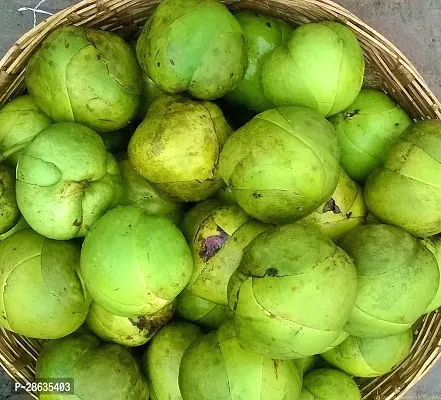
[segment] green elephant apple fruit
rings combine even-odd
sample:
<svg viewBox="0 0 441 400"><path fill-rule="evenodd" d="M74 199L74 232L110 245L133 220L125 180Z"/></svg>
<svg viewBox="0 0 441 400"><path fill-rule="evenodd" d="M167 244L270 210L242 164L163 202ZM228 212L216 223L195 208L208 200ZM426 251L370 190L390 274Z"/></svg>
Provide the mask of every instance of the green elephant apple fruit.
<svg viewBox="0 0 441 400"><path fill-rule="evenodd" d="M180 317L208 329L217 329L223 322L232 317L232 312L228 306L217 304L199 297L184 289L177 298L176 314Z"/></svg>
<svg viewBox="0 0 441 400"><path fill-rule="evenodd" d="M91 225L109 209L115 207L119 202L122 189L120 175L117 163L113 156L105 150L105 145L97 133L82 125L68 122L54 124L45 129L26 147L17 166L17 184L16 189L18 205L25 219L34 230L51 239L64 240L85 236Z"/></svg>
<svg viewBox="0 0 441 400"><path fill-rule="evenodd" d="M238 22L229 11L225 5L216 0L187 0L183 3L179 0L166 0L161 2L145 26L138 40L137 51L138 60L144 71L163 91L170 93L178 93L187 91L194 97L206 100L213 100L219 98L237 86L244 76L247 68L247 52L243 32Z"/></svg>
<svg viewBox="0 0 441 400"><path fill-rule="evenodd" d="M197 296L212 302L223 305L228 306L227 289L229 279L238 266L242 257L243 251L253 238L271 227L253 219L248 215L237 205L223 205L215 200L209 200L198 204L187 213L183 221L182 230L192 251L194 263L193 273L187 286L187 290Z"/></svg>
<svg viewBox="0 0 441 400"><path fill-rule="evenodd" d="M225 99L232 103L244 106L256 112L261 112L273 108L271 103L267 100L263 91L261 79L261 75L262 65L265 58L269 54L281 44L287 42L293 30L285 21L275 18L248 11L239 11L234 14L240 25L243 31L247 48L248 60L248 68L243 79L237 87L226 95Z"/></svg>
<svg viewBox="0 0 441 400"><path fill-rule="evenodd" d="M137 362L127 349L119 345L113 344L101 344L95 336L83 333L77 333L66 337L48 342L37 359L36 374L36 379L40 381L58 381L68 383L67 378L71 386L71 394L56 392L40 392L39 400L63 400L67 398L71 399L92 400L100 399L105 400L149 400L149 393L147 381L142 375Z"/></svg>
<svg viewBox="0 0 441 400"><path fill-rule="evenodd" d="M238 268L233 274L229 282L228 289L229 304L234 313L240 341L246 347L258 353L277 359L295 359L320 353L324 351L338 339L351 314L357 295L357 277L356 270L349 256L316 229L300 224L291 224L265 231L258 236L245 248L243 257Z"/></svg>
<svg viewBox="0 0 441 400"><path fill-rule="evenodd" d="M410 329L403 332L381 338L374 339L351 336L335 348L320 355L330 364L353 376L370 378L380 376L389 372L402 362L409 355L413 340L412 330Z"/></svg>
<svg viewBox="0 0 441 400"><path fill-rule="evenodd" d="M1 314L0 325L6 329L28 337L43 339L51 339L63 337L75 331L84 321L89 310L91 299L84 285L80 269L80 247L70 242L49 240L28 228L17 232L0 242L0 279L2 283L2 296L0 302L0 310Z"/></svg>
<svg viewBox="0 0 441 400"><path fill-rule="evenodd" d="M367 209L364 201L362 188L348 177L345 171L341 169L338 183L336 188L330 199L324 204L317 208L313 213L300 221L318 228L324 234L332 240L336 242L347 233L356 227L362 225L366 222L367 214Z"/></svg>
<svg viewBox="0 0 441 400"><path fill-rule="evenodd" d="M52 32L30 59L26 71L26 82L29 93L39 107L55 122L75 122L83 124L99 132L109 132L123 128L136 117L139 106L142 86L141 71L132 48L121 38L114 33L74 26L64 26Z"/></svg>
<svg viewBox="0 0 441 400"><path fill-rule="evenodd" d="M381 222L399 227L418 237L428 237L441 232L441 216L439 212L441 205L441 120L428 120L416 123L407 128L404 132L389 148L385 154L381 165L372 171L366 182L365 189L365 200L369 211Z"/></svg>
<svg viewBox="0 0 441 400"><path fill-rule="evenodd" d="M218 175L218 160L220 151L231 131L219 107L212 102L192 100L181 95L164 95L155 101L150 107L146 117L133 136L130 141L128 150L129 160L141 176L153 183L179 201L200 201L213 195L224 184Z"/></svg>
<svg viewBox="0 0 441 400"><path fill-rule="evenodd" d="M303 378L303 385L299 400L361 400L361 394L357 385L353 379L346 374L340 371L326 368L321 368L310 372Z"/></svg>
<svg viewBox="0 0 441 400"><path fill-rule="evenodd" d="M200 328L192 324L184 322L172 322L162 328L153 338L143 356L142 363L142 368L149 382L150 396L150 400L182 400L181 394L178 381L180 364L185 351L192 343L203 334Z"/></svg>
<svg viewBox="0 0 441 400"><path fill-rule="evenodd" d="M437 261L438 266L441 276L441 238L440 234L435 236L423 239L421 242L424 246L428 248L435 257ZM425 313L429 313L441 307L441 278L440 283L436 294L432 301L426 309Z"/></svg>
<svg viewBox="0 0 441 400"><path fill-rule="evenodd" d="M339 242L339 246L352 258L357 269L358 277L358 296L350 318L345 327L345 331L354 336L370 338L379 338L408 330L412 325L425 311L436 295L439 286L440 274L436 260L432 253L418 241L403 230L392 226L380 224L373 224L356 228L348 234Z"/></svg>
<svg viewBox="0 0 441 400"><path fill-rule="evenodd" d="M355 101L347 108L330 119L336 130L341 150L341 165L352 179L363 184L371 171L381 164L384 153L388 148L403 132L413 122L408 114L381 90L363 89Z"/></svg>
<svg viewBox="0 0 441 400"><path fill-rule="evenodd" d="M96 302L92 302L86 321L87 326L93 333L106 342L112 342L126 346L131 347L144 345L155 335L157 331L171 319L173 314L173 304L166 305L165 307L154 313L149 315L144 315L131 318L123 317L113 314L100 306Z"/></svg>
<svg viewBox="0 0 441 400"><path fill-rule="evenodd" d="M337 185L340 173L338 141L332 125L315 111L299 107L280 107L260 114L230 136L224 146L219 159L219 172L221 177L232 190L237 202L246 213L263 222L281 224L293 222L307 216L322 204L329 200Z"/></svg>
<svg viewBox="0 0 441 400"><path fill-rule="evenodd" d="M29 229L30 227L29 225L23 217L21 217L15 225L9 230L0 236L0 242L4 240L10 236L14 234L14 233L24 229Z"/></svg>
<svg viewBox="0 0 441 400"><path fill-rule="evenodd" d="M175 225L166 218L149 215L137 206L120 206L108 212L92 226L83 244L81 256L81 266L85 282L94 301L115 315L130 317L154 313L172 302L185 287L192 273L193 264L190 251L182 234Z"/></svg>
<svg viewBox="0 0 441 400"><path fill-rule="evenodd" d="M123 189L123 193L121 201L121 205L135 205L143 210L147 213L153 215L162 216L171 220L176 224L180 222L184 214L183 204L175 200L156 186L150 183L137 173L133 166L128 159L122 159L119 163Z"/></svg>
<svg viewBox="0 0 441 400"><path fill-rule="evenodd" d="M215 333L203 336L193 342L186 350L181 360L179 375L179 384L183 400L228 400L233 399L262 400L272 400L276 399L297 400L300 392L302 379L301 375L291 360L275 360L250 351L243 348L238 340L234 327L231 322L226 322Z"/></svg>
<svg viewBox="0 0 441 400"><path fill-rule="evenodd" d="M330 116L343 110L352 104L357 97L362 86L364 70L364 59L362 51L354 33L344 25L329 20L316 23L309 23L301 26L294 31L288 41L282 44L265 58L262 66L261 79L264 94L267 100L277 107L290 105L310 108L325 116Z"/></svg>
<svg viewBox="0 0 441 400"><path fill-rule="evenodd" d="M53 123L51 119L40 109L29 95L22 95L12 100L0 109L0 161L6 160L7 163L15 167L24 149L27 145L41 131Z"/></svg>
<svg viewBox="0 0 441 400"><path fill-rule="evenodd" d="M15 172L13 168L5 165L0 165L0 234L4 234L13 228L20 218L20 211L17 204L16 193L16 189Z"/></svg>

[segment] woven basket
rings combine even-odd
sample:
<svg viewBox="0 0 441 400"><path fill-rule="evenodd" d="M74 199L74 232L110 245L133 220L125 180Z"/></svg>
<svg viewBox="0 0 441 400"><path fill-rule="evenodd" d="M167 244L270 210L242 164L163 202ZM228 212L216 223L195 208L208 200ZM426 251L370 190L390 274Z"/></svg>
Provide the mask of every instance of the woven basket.
<svg viewBox="0 0 441 400"><path fill-rule="evenodd" d="M416 119L441 119L441 105L414 67L397 48L358 18L340 6L327 0L225 0L226 4L233 9L250 9L277 16L296 24L319 20L333 20L343 23L355 32L365 53L369 78L367 85L382 88ZM21 37L0 62L0 105L25 91L24 74L29 58L51 31L61 26L69 24L103 29L113 31L127 38L134 37L160 0L84 0L78 4L64 10L53 16ZM410 388L421 379L441 356L441 316L438 311L422 318L415 326L415 341L410 355L403 364L389 374L375 379L366 379L358 381L364 399L375 400L401 399ZM0 333L0 364L13 379L25 385L33 381L35 362L43 342L17 335L2 329ZM37 393L30 393L33 397L37 398Z"/></svg>

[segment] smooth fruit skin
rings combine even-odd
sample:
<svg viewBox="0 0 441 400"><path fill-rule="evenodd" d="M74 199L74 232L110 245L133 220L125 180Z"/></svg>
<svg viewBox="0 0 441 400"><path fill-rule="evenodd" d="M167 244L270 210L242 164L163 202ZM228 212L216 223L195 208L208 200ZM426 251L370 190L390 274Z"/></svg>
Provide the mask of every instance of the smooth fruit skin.
<svg viewBox="0 0 441 400"><path fill-rule="evenodd" d="M243 31L247 48L248 60L248 68L243 79L235 89L225 95L225 99L232 103L244 106L256 112L261 112L274 107L265 97L262 86L261 79L261 70L265 57L281 44L287 42L293 30L285 21L275 18L253 12L245 11L240 11L233 14L240 24Z"/></svg>
<svg viewBox="0 0 441 400"><path fill-rule="evenodd" d="M184 3L178 0L164 0L156 9L153 15L146 24L138 40L137 47L137 55L140 64L149 77L167 93L178 93L187 91L194 97L206 100L213 100L221 97L237 86L244 76L247 66L247 57L245 41L241 27L225 5L216 0L188 0Z"/></svg>
<svg viewBox="0 0 441 400"><path fill-rule="evenodd" d="M92 302L91 307L85 322L89 329L96 335L105 341L119 344L130 347L139 346L144 345L155 335L157 331L171 319L173 314L173 304L169 304L155 313L148 315L143 315L132 318L123 317L113 314L100 306L96 302Z"/></svg>
<svg viewBox="0 0 441 400"><path fill-rule="evenodd" d="M106 152L102 139L91 129L79 124L67 122L51 125L40 133L26 148L18 163L16 192L18 205L25 219L34 230L50 239L65 240L85 236L91 225L109 209L115 207L119 202L121 194L120 174L117 163L113 156Z"/></svg>
<svg viewBox="0 0 441 400"><path fill-rule="evenodd" d="M228 306L217 304L199 297L190 292L186 289L184 289L177 298L176 314L186 320L193 322L198 325L208 329L216 329L220 327L220 325L228 319L232 317L232 312Z"/></svg>
<svg viewBox="0 0 441 400"><path fill-rule="evenodd" d="M149 214L164 217L169 219L176 224L179 224L183 217L184 211L182 203L177 201L157 187L149 182L137 173L133 166L127 158L118 162L121 175L121 179L123 188L123 194L121 200L121 205L135 205L142 209Z"/></svg>
<svg viewBox="0 0 441 400"><path fill-rule="evenodd" d="M26 82L29 93L41 109L55 122L75 122L83 124L99 132L109 132L123 128L136 117L139 106L142 84L141 72L134 53L130 46L120 37L110 32L71 26L67 26L58 29L52 33L30 59L26 72Z"/></svg>
<svg viewBox="0 0 441 400"><path fill-rule="evenodd" d="M81 262L84 279L94 301L114 314L127 317L135 317L140 315L151 314L170 304L186 285L191 275L193 265L190 251L182 234L174 224L165 218L149 215L136 206L120 206L105 214L98 222L93 225L83 244Z"/></svg>
<svg viewBox="0 0 441 400"><path fill-rule="evenodd" d="M229 304L234 313L239 339L246 348L273 358L284 359L300 358L323 352L338 339L344 326L351 314L357 295L357 276L355 268L348 255L315 229L299 224L291 224L265 231L255 238L246 248L241 263L230 279L228 287Z"/></svg>
<svg viewBox="0 0 441 400"><path fill-rule="evenodd" d="M441 237L438 235L432 237L426 238L420 242L435 256L441 276ZM441 278L440 283L438 287L438 291L432 301L426 309L425 313L429 313L441 307Z"/></svg>
<svg viewBox="0 0 441 400"><path fill-rule="evenodd" d="M2 295L0 299L0 309L2 316L0 324L4 328L25 336L42 339L53 339L65 336L75 331L84 321L89 310L91 299L84 285L80 269L80 248L71 242L57 241L48 239L29 229L24 229L13 234L0 243L0 280L2 284Z"/></svg>
<svg viewBox="0 0 441 400"><path fill-rule="evenodd" d="M32 98L28 95L22 95L12 100L0 109L0 161L4 160L10 165L15 167L23 150L30 141L40 132L45 128L54 123L36 104Z"/></svg>
<svg viewBox="0 0 441 400"><path fill-rule="evenodd" d="M67 398L71 399L92 400L100 399L107 400L149 400L149 392L146 380L142 375L138 364L128 350L121 346L114 344L101 344L94 335L77 333L61 339L49 342L43 349L37 361L36 372L36 378L43 380L57 379L62 380L68 378L73 379L73 395L68 396L64 393L41 393L39 399L44 400L62 400Z"/></svg>
<svg viewBox="0 0 441 400"><path fill-rule="evenodd" d="M319 206L329 200L337 185L340 172L338 142L332 125L315 111L299 107L279 107L259 114L229 137L224 146L219 159L219 173L226 184L231 188L238 203L247 214L263 222L281 224L293 222L310 214Z"/></svg>
<svg viewBox="0 0 441 400"><path fill-rule="evenodd" d="M408 114L389 97L384 92L370 89L362 89L356 100L346 109L340 113L331 117L330 121L335 127L341 150L341 165L352 179L363 184L370 172L381 164L384 153L388 148L403 132L413 122Z"/></svg>
<svg viewBox="0 0 441 400"><path fill-rule="evenodd" d="M16 198L16 189L15 172L13 168L5 165L0 165L0 235L4 234L13 228L20 218L20 212Z"/></svg>
<svg viewBox="0 0 441 400"><path fill-rule="evenodd" d="M440 275L436 259L428 249L406 232L396 227L380 224L374 224L356 228L352 231L339 242L339 246L348 253L353 260L358 272L358 297L350 318L344 330L354 336L370 338L379 338L407 330L425 311L435 296L439 285Z"/></svg>
<svg viewBox="0 0 441 400"><path fill-rule="evenodd" d="M133 136L130 141L128 151L129 160L140 175L179 201L190 202L203 200L211 196L224 184L218 175L217 166L219 154L231 130L220 109L215 103L204 101L196 101L182 95L164 95L155 101L150 107L146 117Z"/></svg>
<svg viewBox="0 0 441 400"><path fill-rule="evenodd" d="M14 233L24 229L29 229L30 227L23 217L21 217L15 225L8 231L1 235L0 236L0 242L4 240L8 237L14 234Z"/></svg>
<svg viewBox="0 0 441 400"><path fill-rule="evenodd" d="M209 200L198 204L187 213L183 221L182 230L192 251L194 263L193 273L186 289L195 295L215 303L228 306L227 290L228 281L239 264L242 257L244 248L259 234L272 226L252 219L238 205L223 205L215 200Z"/></svg>
<svg viewBox="0 0 441 400"><path fill-rule="evenodd" d="M180 363L186 349L197 339L202 335L201 329L195 325L185 322L172 322L161 329L153 338L143 356L142 363L142 370L148 378L151 400L182 400L182 398L178 383Z"/></svg>
<svg viewBox="0 0 441 400"><path fill-rule="evenodd" d="M420 121L410 126L391 146L384 156L381 166L373 170L366 181L365 190L365 199L368 209L376 218L382 222L402 228L414 236L419 237L428 237L441 232L441 215L439 211L441 207L441 121L436 120Z"/></svg>
<svg viewBox="0 0 441 400"><path fill-rule="evenodd" d="M297 400L301 386L301 376L294 364L290 361L275 360L244 349L238 341L234 327L231 322L226 322L213 334L202 336L191 344L185 352L181 362L179 374L179 384L183 400L271 400L276 399Z"/></svg>
<svg viewBox="0 0 441 400"><path fill-rule="evenodd" d="M337 243L339 239L356 227L365 224L367 216L367 210L363 195L363 191L361 187L349 178L345 171L341 169L338 183L336 188L330 199L324 204L319 207L312 213L300 221L315 227L332 240Z"/></svg>
<svg viewBox="0 0 441 400"><path fill-rule="evenodd" d="M321 369L313 370L304 377L302 390L299 399L300 400L361 400L361 393L356 383L349 376L342 372L337 370L323 368Z"/></svg>
<svg viewBox="0 0 441 400"><path fill-rule="evenodd" d="M302 376L306 375L309 371L313 369L315 365L317 360L317 355L312 355L314 356L310 356L292 360L292 361Z"/></svg>
<svg viewBox="0 0 441 400"><path fill-rule="evenodd" d="M364 58L360 46L354 33L345 26L336 22L324 21L317 23L308 23L294 30L289 40L273 51L265 60L262 67L261 77L263 89L266 99L277 107L291 105L311 108L324 116L330 116L343 110L352 104L358 95L362 86L364 70Z"/></svg>
<svg viewBox="0 0 441 400"><path fill-rule="evenodd" d="M320 355L330 364L353 376L370 378L380 376L389 372L398 365L402 363L409 354L413 341L413 337L412 330L410 329L397 334L375 339L363 338L352 336L349 337L337 347Z"/></svg>

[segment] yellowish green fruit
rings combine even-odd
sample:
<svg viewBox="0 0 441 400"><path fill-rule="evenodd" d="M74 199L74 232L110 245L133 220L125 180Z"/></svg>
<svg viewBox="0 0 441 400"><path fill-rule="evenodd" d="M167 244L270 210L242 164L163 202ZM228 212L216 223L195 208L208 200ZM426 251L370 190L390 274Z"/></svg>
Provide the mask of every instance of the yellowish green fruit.
<svg viewBox="0 0 441 400"><path fill-rule="evenodd" d="M2 295L0 301L0 310L1 314L0 325L6 329L28 337L43 339L53 339L65 336L75 331L84 321L89 310L91 299L83 283L82 274L80 270L80 247L70 242L49 240L28 228L17 232L0 242L0 280L2 284Z"/></svg>
<svg viewBox="0 0 441 400"><path fill-rule="evenodd" d="M438 235L422 240L421 242L424 246L428 248L435 257L441 274L441 237ZM429 313L438 309L441 305L441 279L439 287L438 285L438 290L435 296L432 301L427 308L425 313Z"/></svg>
<svg viewBox="0 0 441 400"><path fill-rule="evenodd" d="M271 227L253 219L248 215L237 205L223 205L215 200L209 200L198 204L187 213L183 221L182 230L192 251L194 263L193 273L187 286L187 290L197 296L212 302L223 305L228 306L227 291L228 281L239 264L242 257L244 248L249 244L251 240L262 232Z"/></svg>
<svg viewBox="0 0 441 400"><path fill-rule="evenodd" d="M218 161L220 152L231 130L220 109L215 103L204 101L195 101L181 95L164 95L156 100L150 107L147 115L143 122L136 131L129 144L128 153L130 161L140 175L149 181L156 184L159 188L180 201L200 201L213 195L223 184L218 174Z"/></svg>
<svg viewBox="0 0 441 400"><path fill-rule="evenodd" d="M0 235L4 234L14 227L20 218L20 211L18 206L16 196L16 189L15 172L13 168L5 165L0 165Z"/></svg>
<svg viewBox="0 0 441 400"><path fill-rule="evenodd" d="M352 258L357 269L358 277L358 296L350 318L345 327L345 331L354 336L370 338L379 338L408 330L412 325L425 311L436 295L439 286L440 274L436 260L432 253L417 240L401 229L392 226L380 224L373 224L356 228L348 234L339 242L339 246Z"/></svg>
<svg viewBox="0 0 441 400"><path fill-rule="evenodd" d="M14 234L14 233L24 229L29 229L30 227L29 225L23 217L21 217L17 223L8 231L1 235L0 236L0 242L4 240L8 237Z"/></svg>
<svg viewBox="0 0 441 400"><path fill-rule="evenodd" d="M241 398L249 400L272 400L276 399L297 400L301 387L301 375L291 360L275 360L244 349L239 342L233 325L230 321L222 325L216 333L200 337L187 348L181 362L179 374L179 384L183 400L193 400L197 399L212 400L232 400Z"/></svg>
<svg viewBox="0 0 441 400"><path fill-rule="evenodd" d="M153 338L143 356L142 364L142 368L149 382L151 400L182 400L178 382L179 376L179 367L185 351L188 347L191 344L202 335L201 329L195 325L184 322L172 322L161 329Z"/></svg>
<svg viewBox="0 0 441 400"><path fill-rule="evenodd" d="M53 123L51 119L38 107L33 99L28 95L24 95L18 97L7 103L4 107L0 109L0 161L6 160L7 163L15 167L23 150L32 139L41 131Z"/></svg>
<svg viewBox="0 0 441 400"><path fill-rule="evenodd" d="M332 125L323 117L312 110L298 107L283 107L263 112L232 134L225 144L219 159L219 174L232 191L237 202L246 213L263 222L279 224L293 222L307 216L322 204L329 200L337 185L340 172L338 142Z"/></svg>
<svg viewBox="0 0 441 400"><path fill-rule="evenodd" d="M177 298L176 314L182 318L209 329L217 329L221 324L232 316L231 310L228 306L217 304L201 298L193 294L186 289L181 292Z"/></svg>
<svg viewBox="0 0 441 400"><path fill-rule="evenodd" d="M187 91L194 97L206 100L213 100L221 97L237 86L244 76L247 66L247 57L245 41L242 30L239 24L224 4L216 0L167 0L162 1L146 24L138 40L137 47L137 55L140 64L149 77L167 93L176 93Z"/></svg>
<svg viewBox="0 0 441 400"><path fill-rule="evenodd" d="M349 337L337 347L320 355L330 364L353 376L370 378L380 376L389 372L403 361L409 354L413 340L412 330L410 329L397 334L375 339L363 338L352 336Z"/></svg>
<svg viewBox="0 0 441 400"><path fill-rule="evenodd" d="M92 332L106 342L112 342L131 347L144 345L155 335L157 331L171 319L173 314L173 304L166 305L164 308L150 315L145 315L129 318L115 315L100 306L93 301L90 310L86 319L86 324Z"/></svg>
<svg viewBox="0 0 441 400"><path fill-rule="evenodd" d="M348 177L345 171L341 169L338 183L336 188L330 199L301 221L305 223L316 227L324 234L332 240L336 242L347 233L356 227L364 224L367 217L367 209L364 201L362 188Z"/></svg>

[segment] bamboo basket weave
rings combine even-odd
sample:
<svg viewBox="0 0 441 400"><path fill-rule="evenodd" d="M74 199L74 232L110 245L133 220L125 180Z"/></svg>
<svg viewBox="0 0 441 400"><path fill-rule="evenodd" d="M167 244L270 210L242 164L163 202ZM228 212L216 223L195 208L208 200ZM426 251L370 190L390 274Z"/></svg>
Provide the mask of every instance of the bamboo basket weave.
<svg viewBox="0 0 441 400"><path fill-rule="evenodd" d="M280 17L295 24L300 24L320 20L333 20L343 23L355 32L364 51L370 77L368 84L384 90L400 104L415 120L424 119L441 119L441 104L433 94L415 68L397 48L382 36L354 15L342 7L328 0L224 0L231 9L249 9ZM26 65L30 57L46 37L56 28L69 24L113 31L127 38L134 37L160 0L85 0L58 13L28 32L17 41L0 62L0 106L25 90L24 76ZM394 371L380 378L359 380L359 384L364 400L395 400L402 399L407 391L426 374L441 356L441 314L437 311L419 320L415 327L415 341L409 357ZM20 336L1 329L0 334L0 363L7 373L16 381L24 385L34 381L35 362L42 345L41 341ZM33 392L32 396L37 399L37 393Z"/></svg>

